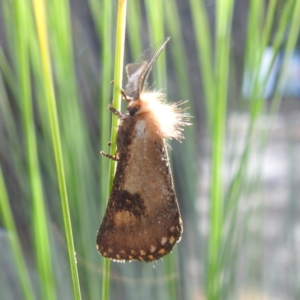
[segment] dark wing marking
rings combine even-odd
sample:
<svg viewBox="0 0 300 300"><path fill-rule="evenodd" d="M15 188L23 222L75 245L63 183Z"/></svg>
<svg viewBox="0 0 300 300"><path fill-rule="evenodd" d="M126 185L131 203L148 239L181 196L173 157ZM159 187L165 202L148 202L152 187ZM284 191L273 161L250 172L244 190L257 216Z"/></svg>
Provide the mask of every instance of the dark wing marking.
<svg viewBox="0 0 300 300"><path fill-rule="evenodd" d="M134 100L138 99L143 88L151 71L153 66L160 54L163 50L170 39L169 36L165 41L161 41L153 44L146 49L144 51L139 57L136 63L128 64L126 67L126 71L128 79L125 89L126 95Z"/></svg>

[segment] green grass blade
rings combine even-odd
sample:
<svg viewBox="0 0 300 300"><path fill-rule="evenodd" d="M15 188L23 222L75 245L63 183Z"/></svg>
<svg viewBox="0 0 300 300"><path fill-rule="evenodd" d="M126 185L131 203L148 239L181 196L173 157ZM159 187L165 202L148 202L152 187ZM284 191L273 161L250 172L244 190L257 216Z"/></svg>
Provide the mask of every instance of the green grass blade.
<svg viewBox="0 0 300 300"><path fill-rule="evenodd" d="M273 102L270 110L272 114L275 114L278 110L281 102L281 98L282 88L285 84L285 76L287 68L293 52L296 45L297 39L299 35L299 20L297 16L299 12L299 1L293 0L295 1L288 1L285 6L284 13L281 20L278 35L276 36L275 47L277 46L279 48L282 43L282 41L285 37L285 31L289 29L289 32L284 49L284 53L282 63L283 69L278 80L277 87L275 94L275 98Z"/></svg>
<svg viewBox="0 0 300 300"><path fill-rule="evenodd" d="M163 2L159 0L146 0L145 2L146 8L147 22L149 34L152 43L164 40L166 38L164 28L164 9ZM165 55L166 54L162 53L155 67L152 72L153 72L153 76L157 85L157 88L166 88L166 60Z"/></svg>
<svg viewBox="0 0 300 300"><path fill-rule="evenodd" d="M33 0L33 4L37 30L40 49L41 59L46 96L48 110L54 151L59 186L61 198L62 209L67 241L68 250L71 270L74 294L74 298L78 300L81 299L81 295L76 262L75 253L69 208L68 200L64 170L59 128L55 97L53 82L52 77L51 62L50 58L48 36L47 31L45 3L42 1Z"/></svg>
<svg viewBox="0 0 300 300"><path fill-rule="evenodd" d="M142 29L141 14L141 2L139 1L129 1L128 4L128 11L127 26L128 44L129 47L132 54L132 62L139 57L143 50L142 47L142 37L141 39ZM133 16L135 17L130 17Z"/></svg>
<svg viewBox="0 0 300 300"><path fill-rule="evenodd" d="M225 209L225 216L229 214L236 205L241 193L241 188L243 184L245 172L248 166L248 156L251 151L251 138L253 131L257 114L254 114L250 121L245 140L246 142L240 161L238 169L232 180L226 196L227 201ZM276 1L271 1L268 7L266 22L262 32L261 44L251 50L257 53L257 49L259 48L261 53L257 62L252 62L250 57L246 65L252 66L253 70L255 70L255 85L259 85L258 72L261 64L262 54L267 45L267 43L270 37L270 28L272 27L275 13ZM270 74L275 59L278 54L278 50L282 40L284 32L286 32L290 13L292 8L292 0L287 3L283 8L277 34L275 36L275 40L280 41L280 43L276 42L274 44L274 59L265 77L260 84L261 86L265 86ZM254 40L252 37L258 37L257 31L261 31L261 26L258 27L255 32L251 33L253 29L253 24L249 21L248 30L249 38L247 39L249 44ZM273 98L270 111L273 115L279 110L273 108L278 106L278 102L275 98L281 99L281 96ZM261 5L258 12L252 12L249 16L249 20L256 20L258 15L262 13L259 11L263 9L263 3L260 3ZM253 93L250 97L254 99L258 97L258 93L259 87L253 89ZM262 108L258 101L257 107L258 105L260 107L254 111L259 112ZM253 46L248 45L248 50Z"/></svg>
<svg viewBox="0 0 300 300"><path fill-rule="evenodd" d="M0 167L0 210L1 220L3 220L3 224L5 228L9 234L9 238L14 259L17 267L19 278L20 284L24 298L24 299L29 300L36 299L33 290L29 275L27 271L27 268L25 260L23 256L23 252L22 247L19 240L18 235L9 202L2 173L1 166Z"/></svg>
<svg viewBox="0 0 300 300"><path fill-rule="evenodd" d="M123 70L124 50L125 34L126 24L126 20L127 0L119 0L118 3L117 24L116 31L116 41L115 60L113 94L113 107L120 111L121 105L121 96L120 91L122 87ZM110 260L104 258L104 270L102 286L102 299L105 300L109 299ZM113 156L116 152L116 140L118 120L117 116L113 116L111 124L111 153ZM110 160L109 169L109 183L108 181L109 189L109 193L111 191L114 178L116 163L114 160ZM108 194L107 200L109 198Z"/></svg>
<svg viewBox="0 0 300 300"><path fill-rule="evenodd" d="M187 59L186 53L184 47L184 43L181 29L183 25L179 22L174 22L174 20L180 20L179 13L175 1L171 0L171 1L164 1L166 18L167 28L167 33L171 36L171 40L169 46L171 50L172 62L176 70L177 80L180 83L179 88L181 97L185 97L182 99L190 99L191 105L193 105L192 98L190 78L190 75L187 69L188 64Z"/></svg>
<svg viewBox="0 0 300 300"><path fill-rule="evenodd" d="M33 235L35 240L36 258L40 280L40 284L44 286L40 291L42 299L55 299L55 288L51 260L49 238L47 226L47 218L42 189L41 177L39 167L35 129L33 114L31 90L30 85L29 57L28 52L29 33L32 33L29 20L31 13L29 10L27 1L21 0L16 2L16 22L17 34L16 38L17 52L19 85L20 89L19 100L21 104L26 143L29 175L33 201Z"/></svg>
<svg viewBox="0 0 300 300"><path fill-rule="evenodd" d="M7 83L10 87L10 89L14 94L15 97L17 97L14 87L13 83L16 82L15 76L6 58L2 48L0 46L0 69L3 76Z"/></svg>
<svg viewBox="0 0 300 300"><path fill-rule="evenodd" d="M111 132L108 127L111 119L111 114L108 110L108 105L111 100L111 90L113 86L109 83L113 78L113 54L111 50L113 46L113 40L112 35L114 20L114 3L103 0L101 6L102 18L99 18L97 11L98 4L97 1L91 0L89 2L94 21L97 26L97 33L102 44L100 62L102 65L99 84L100 88L99 109L99 128L100 126L99 148L105 152L107 152ZM100 177L100 207L99 222L103 216L107 205L107 201L111 186L111 181L109 185L109 182L108 170L111 162L107 159L103 157L100 157L99 171ZM110 267L110 261L102 257L103 263L102 286L102 299L109 299Z"/></svg>
<svg viewBox="0 0 300 300"><path fill-rule="evenodd" d="M110 132L108 128L108 125L111 119L111 115L108 111L108 105L111 100L111 92L112 86L110 83L113 77L113 54L111 50L113 45L112 33L113 25L113 6L111 2L107 1L103 1L103 18L101 26L100 40L105 41L102 46L102 52L101 61L103 62L102 67L102 72L99 85L101 86L101 90L99 102L100 106L100 110L99 115L100 119L100 149L107 152L107 144L110 139ZM109 168L109 160L100 157L100 164L101 198L101 212L103 213L105 210L107 202L107 197L109 188L108 181L107 171Z"/></svg>
<svg viewBox="0 0 300 300"><path fill-rule="evenodd" d="M95 158L95 146L89 129L90 122L86 115L86 104L88 103L85 91L97 84L97 80L93 78L86 80L82 80L82 77L76 78L76 67L79 69L83 68L88 70L86 63L89 50L84 44L82 45L80 37L72 42L73 31L75 31L72 25L69 5L69 0L55 0L47 3L48 18L49 33L52 58L52 63L56 82L57 108L60 127L66 182L70 204L70 213L72 216L72 225L74 229L74 244L76 248L77 255L92 263L97 263L98 259L98 255L95 247L95 230L91 228L96 227L95 222L97 214L97 204L91 200L87 206L86 199L94 199L94 194L98 193L97 175L98 171L94 166L94 161L100 157ZM99 286L99 278L85 266L82 263L79 267L80 282L82 287L82 293L89 297L93 296L99 298L101 294L101 286ZM78 81L84 86L83 93L79 93L78 88ZM76 51L76 45L79 45L79 51ZM92 246L87 248L87 244ZM96 115L94 119L98 119Z"/></svg>
<svg viewBox="0 0 300 300"><path fill-rule="evenodd" d="M213 121L214 121L213 117L215 112L214 110L215 88L214 84L213 65L213 57L212 42L210 37L211 33L209 27L208 18L203 1L201 0L190 0L190 8L191 10L193 23L195 27L195 37L197 45L198 51L198 63L200 67L202 77L204 93L205 96L206 112L207 121L210 132L214 126Z"/></svg>
<svg viewBox="0 0 300 300"><path fill-rule="evenodd" d="M229 68L230 31L233 6L233 1L218 1L216 8L217 23L216 26L216 44L215 67L215 88L216 92L215 97L213 126L212 155L211 194L210 223L210 230L208 250L207 293L207 298L211 300L216 299L221 299L221 281L220 252L222 239L223 223L223 181L222 177L223 163L223 153L224 145L227 98L227 88Z"/></svg>

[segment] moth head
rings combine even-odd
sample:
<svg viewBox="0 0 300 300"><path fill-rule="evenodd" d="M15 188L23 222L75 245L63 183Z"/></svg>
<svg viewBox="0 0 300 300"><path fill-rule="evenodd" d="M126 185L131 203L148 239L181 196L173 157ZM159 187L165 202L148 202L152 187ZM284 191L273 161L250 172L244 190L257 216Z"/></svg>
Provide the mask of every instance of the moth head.
<svg viewBox="0 0 300 300"><path fill-rule="evenodd" d="M138 122L142 120L149 137L157 140L166 139L179 139L183 137L181 134L184 126L189 125L188 121L189 117L181 107L182 102L174 104L167 104L162 93L158 91L150 91L145 87L147 79L156 61L170 39L170 36L164 41L153 44L142 53L136 62L126 66L126 70L128 79L125 89L125 100L129 103L127 108L128 114Z"/></svg>
<svg viewBox="0 0 300 300"><path fill-rule="evenodd" d="M128 111L130 116L133 117L140 111L141 105L140 101L138 100L134 100L136 101L130 101L127 108Z"/></svg>

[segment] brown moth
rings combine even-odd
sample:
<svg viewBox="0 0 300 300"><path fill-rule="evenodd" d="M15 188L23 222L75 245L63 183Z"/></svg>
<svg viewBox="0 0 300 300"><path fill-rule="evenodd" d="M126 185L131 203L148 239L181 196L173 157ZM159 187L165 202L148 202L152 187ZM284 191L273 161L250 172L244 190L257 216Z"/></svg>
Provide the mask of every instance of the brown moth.
<svg viewBox="0 0 300 300"><path fill-rule="evenodd" d="M164 95L160 92L146 90L145 84L153 65L166 45L170 38L166 38L165 42L154 45L143 52L136 63L127 65L126 69L128 80L125 90L121 92L124 98L128 102L127 113L123 114L110 106L109 108L120 120L117 136L117 153L113 156L100 152L109 158L117 160L117 166L112 190L103 220L97 234L97 249L105 257L117 261L129 261L136 260L149 262L156 260L171 252L175 244L180 240L183 229L180 213L175 193L165 139L180 139L183 126L187 125L188 116L179 106L183 103L170 104L164 103Z"/></svg>

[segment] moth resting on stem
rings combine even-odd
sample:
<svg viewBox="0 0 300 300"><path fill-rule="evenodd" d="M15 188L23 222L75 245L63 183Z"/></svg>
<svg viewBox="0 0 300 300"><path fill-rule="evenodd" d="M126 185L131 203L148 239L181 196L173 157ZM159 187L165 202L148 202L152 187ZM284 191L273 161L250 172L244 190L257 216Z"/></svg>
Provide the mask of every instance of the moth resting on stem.
<svg viewBox="0 0 300 300"><path fill-rule="evenodd" d="M105 257L117 261L129 261L136 260L149 262L158 259L171 252L175 244L180 240L183 229L180 213L175 193L166 145L166 139L183 139L182 131L184 126L189 125L189 115L180 107L184 102L172 104L167 104L162 92L146 90L145 85L146 81L155 62L170 38L168 38L162 43L154 44L142 53L137 62L126 66L128 80L125 90L121 91L123 97L128 103L126 115L120 112L111 106L108 107L120 120L117 136L117 153L113 156L100 152L104 155L117 161L117 166L112 190L103 220L97 234L97 249Z"/></svg>

